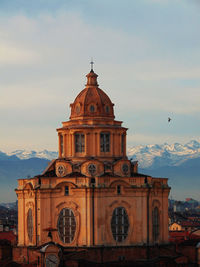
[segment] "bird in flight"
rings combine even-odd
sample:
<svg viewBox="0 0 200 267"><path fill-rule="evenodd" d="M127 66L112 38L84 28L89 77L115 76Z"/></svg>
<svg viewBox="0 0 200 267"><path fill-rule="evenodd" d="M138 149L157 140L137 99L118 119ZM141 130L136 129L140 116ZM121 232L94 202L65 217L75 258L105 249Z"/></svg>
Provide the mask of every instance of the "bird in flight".
<svg viewBox="0 0 200 267"><path fill-rule="evenodd" d="M170 122L172 120L169 116L168 118L168 122Z"/></svg>

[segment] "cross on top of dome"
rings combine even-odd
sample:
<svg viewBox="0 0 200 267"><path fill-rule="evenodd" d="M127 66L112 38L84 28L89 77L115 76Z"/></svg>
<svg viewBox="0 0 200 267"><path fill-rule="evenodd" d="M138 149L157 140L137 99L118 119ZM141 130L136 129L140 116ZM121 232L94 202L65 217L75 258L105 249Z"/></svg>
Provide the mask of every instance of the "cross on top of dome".
<svg viewBox="0 0 200 267"><path fill-rule="evenodd" d="M93 72L93 64L94 66L93 58L91 58L91 63L90 61L91 68L91 72Z"/></svg>
<svg viewBox="0 0 200 267"><path fill-rule="evenodd" d="M93 67L94 63L92 58L90 63L91 67L90 74L89 72L86 76L87 78L87 82L86 86L98 86L97 79L98 75L95 73L94 72Z"/></svg>
<svg viewBox="0 0 200 267"><path fill-rule="evenodd" d="M73 103L69 106L71 106L71 114L70 119L81 118L85 117L90 118L100 118L104 117L104 118L113 120L114 118L114 112L113 108L114 104L112 103L110 99L104 91L99 88L97 80L98 75L93 71L93 67L94 63L92 59L90 63L91 67L91 71L86 75L87 79L87 83L85 89L80 92Z"/></svg>

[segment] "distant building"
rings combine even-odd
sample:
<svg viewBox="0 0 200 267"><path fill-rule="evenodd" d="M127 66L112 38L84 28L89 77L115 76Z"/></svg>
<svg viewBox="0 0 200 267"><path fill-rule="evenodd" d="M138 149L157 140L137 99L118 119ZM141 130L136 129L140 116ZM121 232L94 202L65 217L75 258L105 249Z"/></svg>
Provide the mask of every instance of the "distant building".
<svg viewBox="0 0 200 267"><path fill-rule="evenodd" d="M181 231L182 229L181 224L177 223L173 223L169 226L169 230L172 231Z"/></svg>
<svg viewBox="0 0 200 267"><path fill-rule="evenodd" d="M200 230L200 222L191 221L187 220L189 221L185 221L175 222L171 224L170 223L169 230L172 231L188 231L186 232L190 233L194 231L196 232L199 228Z"/></svg>
<svg viewBox="0 0 200 267"><path fill-rule="evenodd" d="M182 230L188 231L189 232L196 231L194 230L200 229L200 222L190 221L183 221L179 224L181 224Z"/></svg>
<svg viewBox="0 0 200 267"><path fill-rule="evenodd" d="M173 211L176 212L184 212L186 208L186 206L184 202L180 201L175 201L173 205Z"/></svg>
<svg viewBox="0 0 200 267"><path fill-rule="evenodd" d="M16 245L17 241L17 237L16 234L13 233L13 231L4 231L0 233L0 240L6 240L10 242L11 244L12 245Z"/></svg>
<svg viewBox="0 0 200 267"><path fill-rule="evenodd" d="M122 127L122 122L115 120L113 104L105 92L98 87L97 75L92 68L87 77L86 89L82 90L71 105L71 113L70 120L62 123L62 127L58 129L59 153L59 158L52 161L42 174L29 179L19 179L16 191L18 198L18 248L23 250L15 250L14 258L17 262L37 259L39 266L51 266L57 266L59 262L69 260L66 255L73 253L79 249L79 259L98 262L126 260L133 261L137 259L142 260L149 258L148 246L161 245L168 245L168 197L170 189L166 178L156 178L138 173L137 163L127 159L126 151L126 136L127 128ZM29 258L19 256L22 251L31 247L35 250L34 254L28 254ZM60 249L63 256L59 253Z"/></svg>

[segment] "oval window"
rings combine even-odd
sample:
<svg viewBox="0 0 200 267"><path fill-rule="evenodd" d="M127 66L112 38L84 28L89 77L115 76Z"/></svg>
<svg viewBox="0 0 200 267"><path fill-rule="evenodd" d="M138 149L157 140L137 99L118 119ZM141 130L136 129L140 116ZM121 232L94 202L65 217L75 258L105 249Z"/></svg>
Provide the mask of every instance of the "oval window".
<svg viewBox="0 0 200 267"><path fill-rule="evenodd" d="M27 228L29 241L32 242L33 234L33 220L32 209L29 209L27 215Z"/></svg>
<svg viewBox="0 0 200 267"><path fill-rule="evenodd" d="M120 207L114 209L111 221L111 227L113 238L118 242L123 242L126 238L128 234L129 225L129 221L127 213L125 209L126 208Z"/></svg>
<svg viewBox="0 0 200 267"><path fill-rule="evenodd" d="M94 113L93 112L95 111L95 109L94 105L91 105L90 108L90 112Z"/></svg>
<svg viewBox="0 0 200 267"><path fill-rule="evenodd" d="M105 109L106 113L109 113L110 110L108 105L107 107L106 105Z"/></svg>
<svg viewBox="0 0 200 267"><path fill-rule="evenodd" d="M80 112L80 105L77 105L76 108L76 114L79 114Z"/></svg>
<svg viewBox="0 0 200 267"><path fill-rule="evenodd" d="M129 170L129 167L126 163L122 165L122 170L124 174L127 174Z"/></svg>
<svg viewBox="0 0 200 267"><path fill-rule="evenodd" d="M90 175L94 175L96 172L96 165L94 164L89 164L88 169L88 173L89 171Z"/></svg>
<svg viewBox="0 0 200 267"><path fill-rule="evenodd" d="M76 222L74 214L72 210L67 208L63 208L59 215L58 222L58 233L60 238L63 243L71 243L73 240L75 235L76 227Z"/></svg>
<svg viewBox="0 0 200 267"><path fill-rule="evenodd" d="M65 172L65 167L63 165L59 165L57 168L57 173L58 171L59 176L62 176L60 177L64 176Z"/></svg>

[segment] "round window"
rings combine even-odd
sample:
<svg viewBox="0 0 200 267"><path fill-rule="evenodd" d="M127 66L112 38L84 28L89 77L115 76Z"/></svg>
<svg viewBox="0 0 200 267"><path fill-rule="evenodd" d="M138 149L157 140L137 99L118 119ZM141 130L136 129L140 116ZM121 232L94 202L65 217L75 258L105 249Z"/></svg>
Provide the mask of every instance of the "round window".
<svg viewBox="0 0 200 267"><path fill-rule="evenodd" d="M126 238L128 236L129 222L128 216L126 211L124 207L117 207L119 208L115 208L115 211L114 209L111 221L111 227L113 238L118 242L123 242Z"/></svg>
<svg viewBox="0 0 200 267"><path fill-rule="evenodd" d="M124 174L127 174L129 170L129 168L128 163L127 165L126 163L122 165L122 170Z"/></svg>
<svg viewBox="0 0 200 267"><path fill-rule="evenodd" d="M63 177L65 174L65 170L66 170L64 166L63 165L59 165L57 168L57 171L56 172L58 177Z"/></svg>
<svg viewBox="0 0 200 267"><path fill-rule="evenodd" d="M58 233L60 238L63 243L71 243L73 240L75 235L76 227L76 222L74 214L72 210L67 208L63 208L59 215L58 222Z"/></svg>
<svg viewBox="0 0 200 267"><path fill-rule="evenodd" d="M88 172L92 175L94 175L96 172L96 165L94 164L89 164L88 167Z"/></svg>
<svg viewBox="0 0 200 267"><path fill-rule="evenodd" d="M29 209L27 215L27 228L29 241L32 242L33 234L33 220L32 209Z"/></svg>

